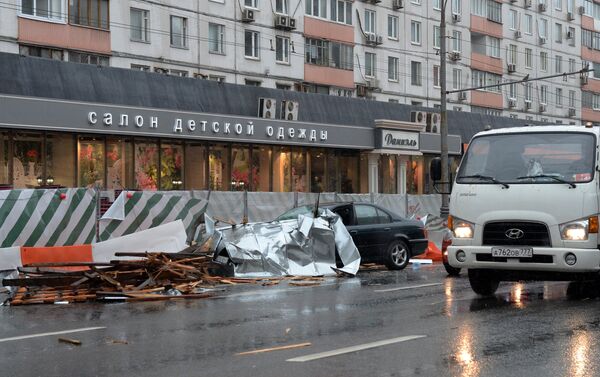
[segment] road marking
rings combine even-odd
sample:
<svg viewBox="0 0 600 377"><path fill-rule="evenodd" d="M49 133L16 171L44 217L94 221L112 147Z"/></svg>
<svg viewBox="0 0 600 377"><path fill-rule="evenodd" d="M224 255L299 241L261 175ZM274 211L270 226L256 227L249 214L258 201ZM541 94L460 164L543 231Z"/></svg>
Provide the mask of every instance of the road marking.
<svg viewBox="0 0 600 377"><path fill-rule="evenodd" d="M243 352L234 354L238 356L243 355L249 355L268 352L283 350L287 350L292 349L304 347L311 346L311 342L305 342L307 343L303 343L281 346L275 347L255 350Z"/></svg>
<svg viewBox="0 0 600 377"><path fill-rule="evenodd" d="M250 296L259 295L263 296L266 294L280 293L302 291L306 291L306 287L291 287L289 288L281 288L266 290L255 290L244 292L237 293L233 293L228 295L219 296L219 298L232 298ZM323 283L319 285L311 286L309 287L314 288L325 287L339 285L340 283L335 282L333 283Z"/></svg>
<svg viewBox="0 0 600 377"><path fill-rule="evenodd" d="M414 335L408 336L400 337L368 343L363 344L339 349L297 357L286 360L286 361L291 362L303 362L326 358L359 351L383 346L412 340L426 337L426 335Z"/></svg>
<svg viewBox="0 0 600 377"><path fill-rule="evenodd" d="M53 332L35 334L20 336L5 338L0 339L0 342L5 342L26 339L40 337L65 334L80 332L96 330L104 329L107 327L86 327L88 328L83 328Z"/></svg>
<svg viewBox="0 0 600 377"><path fill-rule="evenodd" d="M441 283L430 283L432 284L427 284L411 286L392 288L380 290L374 290L374 292L389 292L393 291L406 290L419 288L444 285Z"/></svg>

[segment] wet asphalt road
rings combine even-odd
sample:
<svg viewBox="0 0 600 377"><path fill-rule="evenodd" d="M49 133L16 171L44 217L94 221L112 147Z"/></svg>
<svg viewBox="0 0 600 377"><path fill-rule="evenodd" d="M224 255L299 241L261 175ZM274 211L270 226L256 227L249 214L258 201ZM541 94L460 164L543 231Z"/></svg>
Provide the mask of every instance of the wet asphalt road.
<svg viewBox="0 0 600 377"><path fill-rule="evenodd" d="M480 299L471 291L464 273L458 278L447 277L442 267L437 265L397 272L383 271L361 272L357 278L329 279L318 287L291 287L284 283L273 287L245 286L228 287L222 298L187 301L9 307L0 307L0 376L70 376L89 375L112 376L284 376L589 376L600 375L599 361L600 299L592 297L592 290L575 297L567 295L568 283L503 283L494 298ZM396 338L417 335L423 337L309 361L286 361L293 358ZM57 335L12 340L6 338L90 327L104 328L62 335L83 341L81 347L60 343ZM242 351L311 342L308 347L241 356L236 354Z"/></svg>

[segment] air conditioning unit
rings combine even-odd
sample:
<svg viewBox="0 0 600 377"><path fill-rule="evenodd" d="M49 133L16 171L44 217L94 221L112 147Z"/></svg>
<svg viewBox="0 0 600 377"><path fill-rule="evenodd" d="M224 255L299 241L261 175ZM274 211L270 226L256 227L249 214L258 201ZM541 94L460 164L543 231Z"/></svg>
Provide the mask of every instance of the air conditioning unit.
<svg viewBox="0 0 600 377"><path fill-rule="evenodd" d="M511 73L516 72L516 64L512 63L509 63L508 66L508 72Z"/></svg>
<svg viewBox="0 0 600 377"><path fill-rule="evenodd" d="M404 8L404 5L403 0L392 0L392 7L396 10Z"/></svg>
<svg viewBox="0 0 600 377"><path fill-rule="evenodd" d="M289 29L291 30L295 30L296 28L296 19L290 17L289 20Z"/></svg>
<svg viewBox="0 0 600 377"><path fill-rule="evenodd" d="M357 97L366 97L367 95L367 86L362 84L357 84L356 87L356 93Z"/></svg>
<svg viewBox="0 0 600 377"><path fill-rule="evenodd" d="M580 81L581 85L587 85L588 83L588 76L583 75L581 76L580 77Z"/></svg>
<svg viewBox="0 0 600 377"><path fill-rule="evenodd" d="M271 98L259 98L258 117L263 118L271 119L275 119L276 115L276 100Z"/></svg>
<svg viewBox="0 0 600 377"><path fill-rule="evenodd" d="M524 101L525 105L525 110L529 110L532 109L532 101L530 100L526 100Z"/></svg>
<svg viewBox="0 0 600 377"><path fill-rule="evenodd" d="M411 122L423 125L427 125L427 112L421 111L411 111Z"/></svg>
<svg viewBox="0 0 600 377"><path fill-rule="evenodd" d="M289 17L284 15L275 15L274 22L274 24L275 28L282 29L289 29Z"/></svg>
<svg viewBox="0 0 600 377"><path fill-rule="evenodd" d="M461 21L461 16L462 15L453 13L452 16L452 22L457 23Z"/></svg>
<svg viewBox="0 0 600 377"><path fill-rule="evenodd" d="M539 39L539 43L542 45L546 44L547 40L546 37L544 37L540 36Z"/></svg>
<svg viewBox="0 0 600 377"><path fill-rule="evenodd" d="M290 121L293 120L297 120L298 118L299 102L295 101L287 100L283 100L281 106L281 110L280 114L282 119Z"/></svg>
<svg viewBox="0 0 600 377"><path fill-rule="evenodd" d="M532 6L532 0L524 0L524 7L528 8Z"/></svg>
<svg viewBox="0 0 600 377"><path fill-rule="evenodd" d="M539 112L546 112L547 108L547 105L545 104L540 104L539 107Z"/></svg>
<svg viewBox="0 0 600 377"><path fill-rule="evenodd" d="M441 115L437 113L429 113L428 115L428 119L426 127L425 132L438 133L440 133L441 117Z"/></svg>
<svg viewBox="0 0 600 377"><path fill-rule="evenodd" d="M574 33L571 31L567 31L566 34L566 39L574 39Z"/></svg>
<svg viewBox="0 0 600 377"><path fill-rule="evenodd" d="M585 13L585 7L583 6L579 6L578 8L578 12L580 15L584 15Z"/></svg>
<svg viewBox="0 0 600 377"><path fill-rule="evenodd" d="M376 39L376 44L379 45L383 44L383 37L381 36L377 36Z"/></svg>
<svg viewBox="0 0 600 377"><path fill-rule="evenodd" d="M373 45L377 43L377 36L373 33L367 33L366 36L366 40L367 44L373 44Z"/></svg>
<svg viewBox="0 0 600 377"><path fill-rule="evenodd" d="M454 61L458 61L461 60L461 56L460 52L450 52L449 55L450 60Z"/></svg>
<svg viewBox="0 0 600 377"><path fill-rule="evenodd" d="M254 10L248 9L243 9L241 18L242 22L253 22L255 21L255 17Z"/></svg>
<svg viewBox="0 0 600 377"><path fill-rule="evenodd" d="M517 100L512 98L509 98L508 101L508 106L511 108L515 108L517 105Z"/></svg>
<svg viewBox="0 0 600 377"><path fill-rule="evenodd" d="M574 108L569 108L568 111L568 116L570 117L574 117L576 114L576 109Z"/></svg>
<svg viewBox="0 0 600 377"><path fill-rule="evenodd" d="M575 17L573 12L567 12L567 19L568 21L572 21L575 20Z"/></svg>
<svg viewBox="0 0 600 377"><path fill-rule="evenodd" d="M515 38L518 39L522 37L522 32L520 30L516 30L518 31L515 31Z"/></svg>
<svg viewBox="0 0 600 377"><path fill-rule="evenodd" d="M458 99L459 101L463 101L467 100L467 92L459 92L458 95Z"/></svg>
<svg viewBox="0 0 600 377"><path fill-rule="evenodd" d="M545 12L547 9L546 4L544 3L540 3L538 7L540 12Z"/></svg>
<svg viewBox="0 0 600 377"><path fill-rule="evenodd" d="M366 80L366 84L367 88L372 90L373 89L378 89L379 87L379 80L378 80L374 78Z"/></svg>

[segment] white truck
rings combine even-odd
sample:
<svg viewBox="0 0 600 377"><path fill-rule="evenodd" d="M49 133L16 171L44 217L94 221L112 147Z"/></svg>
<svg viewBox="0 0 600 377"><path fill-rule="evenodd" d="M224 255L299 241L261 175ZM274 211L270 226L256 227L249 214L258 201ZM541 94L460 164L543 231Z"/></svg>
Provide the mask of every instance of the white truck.
<svg viewBox="0 0 600 377"><path fill-rule="evenodd" d="M452 245L447 248L448 263L454 268L467 269L472 290L481 295L492 295L501 281L532 280L580 280L597 279L600 271L600 255L598 229L600 182L598 163L599 144L599 129L589 126L531 126L483 131L473 137L457 172L450 199L450 213L448 225L453 234Z"/></svg>

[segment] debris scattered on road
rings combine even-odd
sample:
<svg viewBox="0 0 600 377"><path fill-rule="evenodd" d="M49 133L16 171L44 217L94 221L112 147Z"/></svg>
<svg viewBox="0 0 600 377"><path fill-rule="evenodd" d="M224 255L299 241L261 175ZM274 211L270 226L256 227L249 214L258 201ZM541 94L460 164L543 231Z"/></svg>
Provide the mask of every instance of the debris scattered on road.
<svg viewBox="0 0 600 377"><path fill-rule="evenodd" d="M286 350L300 348L309 346L313 345L309 342L305 342L307 343L303 343L281 346L275 347L255 350L238 353L236 354L237 356L248 355L270 352L275 351Z"/></svg>
<svg viewBox="0 0 600 377"><path fill-rule="evenodd" d="M107 341L107 343L112 344L116 344L125 345L129 344L127 340L119 339L109 339L109 341Z"/></svg>
<svg viewBox="0 0 600 377"><path fill-rule="evenodd" d="M78 346L82 344L82 342L78 340L74 339L68 338L59 337L58 340L60 342Z"/></svg>

